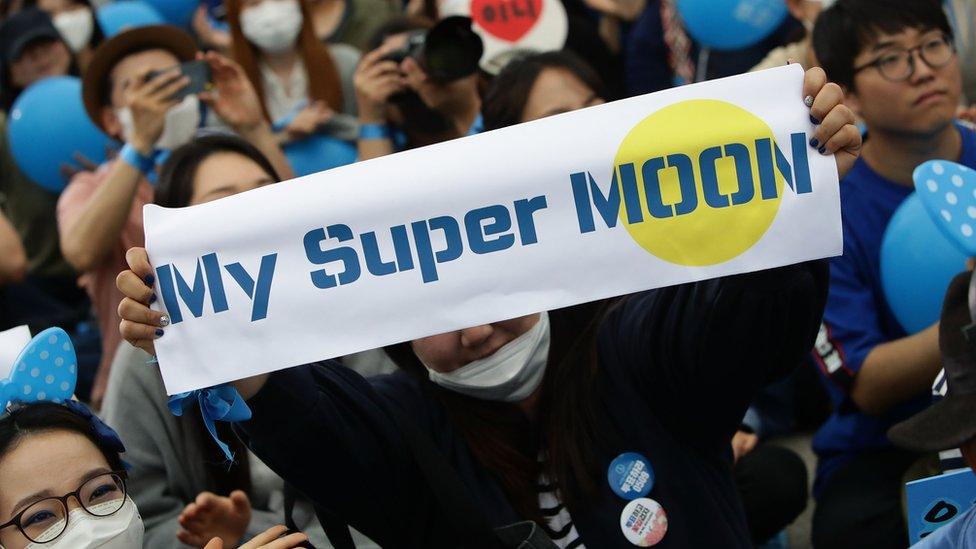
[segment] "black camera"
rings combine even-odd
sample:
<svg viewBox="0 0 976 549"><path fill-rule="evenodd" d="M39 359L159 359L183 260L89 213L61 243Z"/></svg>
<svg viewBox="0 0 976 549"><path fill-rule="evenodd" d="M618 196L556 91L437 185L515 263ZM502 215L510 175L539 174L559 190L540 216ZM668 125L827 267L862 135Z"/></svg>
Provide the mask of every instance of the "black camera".
<svg viewBox="0 0 976 549"><path fill-rule="evenodd" d="M405 45L385 55L382 59L399 63L408 57L414 58L430 78L437 82L446 83L474 74L478 68L480 59L483 53L483 44L481 38L471 28L472 21L469 17L451 16L442 20L429 30L423 31L416 31L410 34Z"/></svg>

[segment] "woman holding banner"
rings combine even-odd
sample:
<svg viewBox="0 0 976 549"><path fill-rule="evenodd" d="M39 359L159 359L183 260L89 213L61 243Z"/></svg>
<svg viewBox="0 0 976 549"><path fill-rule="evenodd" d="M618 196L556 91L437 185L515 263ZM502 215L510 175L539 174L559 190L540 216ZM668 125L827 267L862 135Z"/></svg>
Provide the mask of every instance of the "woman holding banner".
<svg viewBox="0 0 976 549"><path fill-rule="evenodd" d="M488 90L484 104L484 121L486 129L491 130L579 109L603 102L602 83L594 71L570 51L554 51L528 55L511 61L495 78ZM749 530L755 543L761 545L794 521L803 511L809 499L806 467L801 458L789 449L779 446L758 443L761 435L759 413L751 405L732 441L736 484L741 496Z"/></svg>
<svg viewBox="0 0 976 549"><path fill-rule="evenodd" d="M384 547L512 547L539 534L540 525L557 547L752 547L731 471L730 440L757 389L801 359L814 342L826 298L827 264L821 261L642 292L621 298L525 316L398 344L386 349L403 371L367 380L331 360L241 380L234 384L252 408L253 417L237 427L255 454L324 509L330 538L341 533L337 525L350 524ZM802 98L819 124L813 137L826 145L823 154L834 155L841 175L851 167L862 143L851 112L841 104L844 94L817 68L806 73ZM117 281L126 298L119 307L122 334L131 342L150 352L167 319L147 306L154 296L145 279L153 272L144 249L129 250L129 269Z"/></svg>

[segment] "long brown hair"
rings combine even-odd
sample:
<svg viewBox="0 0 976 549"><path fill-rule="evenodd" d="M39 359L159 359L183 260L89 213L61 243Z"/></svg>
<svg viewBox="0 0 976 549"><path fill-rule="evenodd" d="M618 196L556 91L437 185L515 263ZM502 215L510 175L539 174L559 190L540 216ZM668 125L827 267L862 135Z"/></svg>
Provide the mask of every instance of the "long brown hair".
<svg viewBox="0 0 976 549"><path fill-rule="evenodd" d="M516 404L479 400L444 389L430 382L426 370L407 342L388 347L386 351L399 367L421 379L426 390L443 404L454 426L461 434L475 458L496 476L517 513L542 525L546 524L538 505L538 482L540 473L545 473L556 487L564 503L571 509L578 509L597 493L599 473L593 448L610 436L599 430L596 400L598 377L596 334L611 302L597 302L550 312L551 339L549 357L540 395L538 420L534 428ZM540 449L546 449L549 458L543 469L537 457Z"/></svg>
<svg viewBox="0 0 976 549"><path fill-rule="evenodd" d="M298 0L302 15L302 27L297 40L297 46L304 61L308 85L308 101L323 100L332 110L343 111L343 95L339 72L327 46L318 40L315 34L310 11L306 0ZM265 101L263 80L258 63L259 49L247 40L242 31L240 19L243 0L225 0L228 21L232 38L232 53L234 58L242 67L255 87L262 104L266 118L270 119Z"/></svg>

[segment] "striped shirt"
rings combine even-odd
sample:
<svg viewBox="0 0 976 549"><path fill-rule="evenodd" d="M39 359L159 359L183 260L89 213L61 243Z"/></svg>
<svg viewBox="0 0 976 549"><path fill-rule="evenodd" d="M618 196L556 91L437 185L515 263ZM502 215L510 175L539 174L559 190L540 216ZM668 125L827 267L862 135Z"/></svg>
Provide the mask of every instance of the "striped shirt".
<svg viewBox="0 0 976 549"><path fill-rule="evenodd" d="M959 449L950 449L939 452L940 463L943 474L946 474L963 470L968 468ZM946 373L943 368L937 376L933 384L932 391L933 400L937 401L947 395L947 382Z"/></svg>
<svg viewBox="0 0 976 549"><path fill-rule="evenodd" d="M538 500L541 513L546 520L542 527L555 544L562 549L585 549L581 539L578 534L569 511L559 498L556 488L545 473L541 473L537 483ZM545 471L547 456L543 454L540 458L540 465Z"/></svg>

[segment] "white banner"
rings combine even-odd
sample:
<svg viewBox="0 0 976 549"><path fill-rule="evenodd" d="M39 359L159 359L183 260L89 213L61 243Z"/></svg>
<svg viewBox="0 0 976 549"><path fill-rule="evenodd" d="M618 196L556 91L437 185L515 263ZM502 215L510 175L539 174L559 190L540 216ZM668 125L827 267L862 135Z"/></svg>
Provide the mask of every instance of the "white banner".
<svg viewBox="0 0 976 549"><path fill-rule="evenodd" d="M335 169L193 207L172 210L150 205L145 208L146 243L156 274L157 307L167 311L173 323L155 344L166 387L171 394L429 335L642 290L779 266L841 254L842 244L836 163L807 145L814 131L802 98L802 68L794 65L632 98Z"/></svg>

